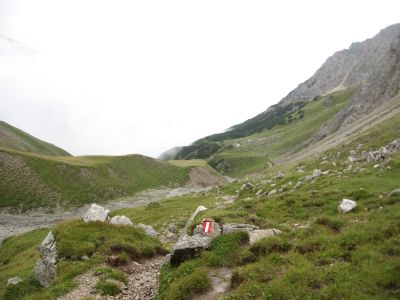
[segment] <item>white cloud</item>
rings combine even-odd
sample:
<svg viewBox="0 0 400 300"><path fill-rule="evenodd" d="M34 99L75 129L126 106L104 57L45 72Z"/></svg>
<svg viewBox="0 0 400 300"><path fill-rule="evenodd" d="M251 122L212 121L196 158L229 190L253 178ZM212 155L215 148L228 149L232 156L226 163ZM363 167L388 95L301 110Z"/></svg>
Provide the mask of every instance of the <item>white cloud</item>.
<svg viewBox="0 0 400 300"><path fill-rule="evenodd" d="M155 156L173 146L187 144L206 135L221 131L259 113L283 97L298 84L306 79L335 51L349 46L351 42L371 37L384 27L398 21L399 1L301 1L207 1L102 1L10 0L0 2L0 32L37 51L33 54L3 51L7 47L0 39L0 118L37 136L63 147L74 154L116 154L139 153Z"/></svg>

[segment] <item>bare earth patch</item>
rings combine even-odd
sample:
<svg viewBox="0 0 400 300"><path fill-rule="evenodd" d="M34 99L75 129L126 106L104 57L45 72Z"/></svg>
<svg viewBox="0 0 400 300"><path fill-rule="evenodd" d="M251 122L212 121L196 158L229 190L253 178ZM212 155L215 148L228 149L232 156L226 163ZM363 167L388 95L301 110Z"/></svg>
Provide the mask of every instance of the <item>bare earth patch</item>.
<svg viewBox="0 0 400 300"><path fill-rule="evenodd" d="M122 291L122 293L116 296L103 296L95 293L94 288L99 279L95 274L95 270L91 270L81 275L77 276L75 280L78 284L78 286L67 294L57 299L60 300L73 300L86 298L93 299L102 299L129 300L127 299L148 300L155 299L158 290L160 270L165 261L166 257L158 257L148 260L142 263L133 262L122 269L128 275L128 281L127 288Z"/></svg>

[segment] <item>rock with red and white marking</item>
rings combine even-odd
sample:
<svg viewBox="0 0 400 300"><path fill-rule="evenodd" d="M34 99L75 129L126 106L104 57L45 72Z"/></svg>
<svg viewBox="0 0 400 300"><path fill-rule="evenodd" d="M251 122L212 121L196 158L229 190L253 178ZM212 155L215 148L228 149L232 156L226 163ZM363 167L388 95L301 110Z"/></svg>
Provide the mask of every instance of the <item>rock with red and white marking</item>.
<svg viewBox="0 0 400 300"><path fill-rule="evenodd" d="M221 235L221 229L220 225L213 220L211 219L205 218L204 220L203 218L202 224L197 225L195 228L193 233L195 234L199 234L213 238L217 237L217 236Z"/></svg>

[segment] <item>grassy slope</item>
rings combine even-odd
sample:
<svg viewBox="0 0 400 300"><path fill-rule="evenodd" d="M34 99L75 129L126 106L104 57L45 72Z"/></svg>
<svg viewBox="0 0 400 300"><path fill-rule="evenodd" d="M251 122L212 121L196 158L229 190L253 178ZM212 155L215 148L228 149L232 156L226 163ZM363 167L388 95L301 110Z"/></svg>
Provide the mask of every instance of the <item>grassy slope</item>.
<svg viewBox="0 0 400 300"><path fill-rule="evenodd" d="M242 176L247 173L265 168L268 162L286 153L298 150L306 146L314 134L319 130L321 126L343 107L350 98L354 92L354 88L334 93L307 103L302 109L304 112L304 117L299 119L296 112L292 114L294 120L285 124L276 126L272 128L250 136L238 139L229 140L224 142L224 150L213 155L213 159L209 162L212 166L225 174L236 176Z"/></svg>
<svg viewBox="0 0 400 300"><path fill-rule="evenodd" d="M60 156L70 156L70 154L64 150L52 144L48 143L36 138L21 130L12 126L5 122L0 121L0 147L39 154L45 155Z"/></svg>
<svg viewBox="0 0 400 300"><path fill-rule="evenodd" d="M77 285L73 278L90 268L105 261L105 256L113 254L121 260L148 258L164 252L159 241L146 235L143 230L128 226L120 226L97 222L93 223L86 223L77 220L62 223L53 228L56 237L58 254L60 259L58 266L58 276L56 280L49 288L43 289L34 281L32 270L38 258L38 246L47 234L49 229L38 230L19 236L9 238L5 240L0 248L0 299L14 300L21 299L31 300L50 299L56 299ZM13 276L20 276L25 282L14 287L6 287L7 279ZM78 258L87 254L91 260L83 261Z"/></svg>
<svg viewBox="0 0 400 300"><path fill-rule="evenodd" d="M145 189L163 186L184 184L188 178L188 168L174 166L170 164L140 155L133 155L117 157L105 156L77 157L57 157L43 156L2 149L0 149L0 164L2 171L0 175L0 207L18 207L24 209L39 207L54 207L58 205L77 206L87 203L96 201L100 202L126 196Z"/></svg>
<svg viewBox="0 0 400 300"><path fill-rule="evenodd" d="M204 252L198 259L186 262L176 269L166 265L162 271L160 299L189 299L190 291L186 291L186 286L199 287L193 292L200 294L210 288L210 283L201 274L207 274L217 267L228 267L233 269L233 289L227 299L398 299L400 287L400 197L387 197L391 191L400 187L400 153L392 155L388 167L382 170L372 167L376 163L354 164L366 170L358 172L337 173L333 176L322 176L313 183L309 181L294 191L279 195L257 198L254 193L259 189L268 190L288 186L290 181L294 185L301 176L312 173L314 168L342 170L347 167L347 158L349 151L364 142L363 149L375 149L399 137L400 131L400 116L396 116L365 134L361 135L350 144L341 146L322 155L301 163L305 170L305 174L299 174L294 166L284 170L287 175L281 180L273 180L275 185L256 183L257 188L252 191L243 193L235 203L225 208L214 208L199 215L193 223L199 223L204 216L211 217L221 224L226 222L251 223L264 228L276 227L282 230L283 234L277 238L265 239L251 247L242 242L240 236L222 237L215 240L213 248L210 252ZM346 214L338 214L336 207L342 198L350 198L359 202L356 211ZM309 224L308 228L302 229L298 228L293 224ZM232 189L241 187L238 183L227 188ZM183 289L187 293L177 293ZM334 160L337 166L331 165ZM328 163L321 164L326 159ZM273 172L268 177L273 178Z"/></svg>
<svg viewBox="0 0 400 300"><path fill-rule="evenodd" d="M247 237L241 233L220 237L214 241L212 250L203 253L199 258L184 263L176 269L166 265L162 271L159 299L186 299L194 294L199 294L211 288L206 274L218 267L227 267L233 270L232 289L227 299L345 299L397 299L400 287L400 197L388 197L389 192L400 187L398 179L400 175L400 153L392 155L387 169L373 168L374 163L354 164L365 169L361 172L334 173L334 176L322 176L314 182L307 182L293 192L289 191L299 178L312 173L314 168L341 170L347 167L347 157L350 150L363 143L362 149L374 150L400 136L400 116L396 116L363 134L350 143L336 148L301 163L306 173L299 174L295 166L280 166L287 176L279 180L273 179L279 168L272 168L265 172L264 177L272 179L274 185L255 181L256 189L241 193L238 200L224 207L219 206L221 196L216 189L205 195L180 197L161 201L159 206L153 205L148 208L122 209L111 214L127 214L136 223L142 222L160 229L173 221L180 229L189 215L199 204L212 208L197 217L194 223L199 223L204 216L211 217L221 224L227 222L250 223L265 228L276 227L284 232L276 238L262 240L251 248L247 243ZM27 280L27 284L17 289L32 294L25 299L53 298L64 293L75 285L71 278L102 260L112 244L138 243L139 250L143 239L138 233L115 231L111 225L94 226L75 221L61 224L54 230L62 242L60 251L66 260L60 264L60 279L48 289L38 290L29 279L33 265L37 258L36 248L47 232L43 230L7 239L0 248L0 262L6 264L0 266L0 291L5 289L5 279L18 274ZM358 203L357 210L347 214L336 213L336 206L343 197L355 199ZM267 197L256 197L255 192L259 189L267 190L278 189L285 186L286 193ZM224 195L233 195L242 183L237 182L220 189ZM72 261L83 254L93 255L90 262ZM153 253L159 244L148 240L149 246ZM309 224L310 228L298 229L294 224ZM133 250L135 245L126 245L122 249ZM8 289L7 293L15 297L16 290ZM92 159L91 164L95 165L96 159ZM78 166L83 162L74 161Z"/></svg>

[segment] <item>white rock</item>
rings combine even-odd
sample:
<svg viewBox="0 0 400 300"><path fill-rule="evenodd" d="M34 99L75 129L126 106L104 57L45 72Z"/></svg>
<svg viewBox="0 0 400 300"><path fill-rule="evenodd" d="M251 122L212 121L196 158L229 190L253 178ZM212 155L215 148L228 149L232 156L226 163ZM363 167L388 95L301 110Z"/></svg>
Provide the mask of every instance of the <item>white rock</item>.
<svg viewBox="0 0 400 300"><path fill-rule="evenodd" d="M322 171L319 169L314 169L312 177L314 178L318 177L322 175Z"/></svg>
<svg viewBox="0 0 400 300"><path fill-rule="evenodd" d="M7 287L9 285L15 285L21 282L23 282L22 278L21 278L18 276L14 277L13 277L9 279L8 279L7 283Z"/></svg>
<svg viewBox="0 0 400 300"><path fill-rule="evenodd" d="M86 222L98 221L105 222L108 218L109 209L105 209L105 208L94 203L93 203L89 209L86 213L83 219Z"/></svg>
<svg viewBox="0 0 400 300"><path fill-rule="evenodd" d="M251 231L249 231L249 235L250 241L249 240L250 245L251 245L264 238L274 236L281 233L281 231L277 229L273 228L271 229L258 229Z"/></svg>
<svg viewBox="0 0 400 300"><path fill-rule="evenodd" d="M344 213L346 213L352 210L356 207L357 207L357 203L355 201L348 199L343 199L342 201L337 208L338 211Z"/></svg>
<svg viewBox="0 0 400 300"><path fill-rule="evenodd" d="M127 225L125 226L133 225L132 221L127 217L125 215L119 216L118 215L111 218L110 223L116 225Z"/></svg>
<svg viewBox="0 0 400 300"><path fill-rule="evenodd" d="M146 225L141 223L135 226L142 229L143 229L147 235L154 237L156 237L160 234L150 225Z"/></svg>

